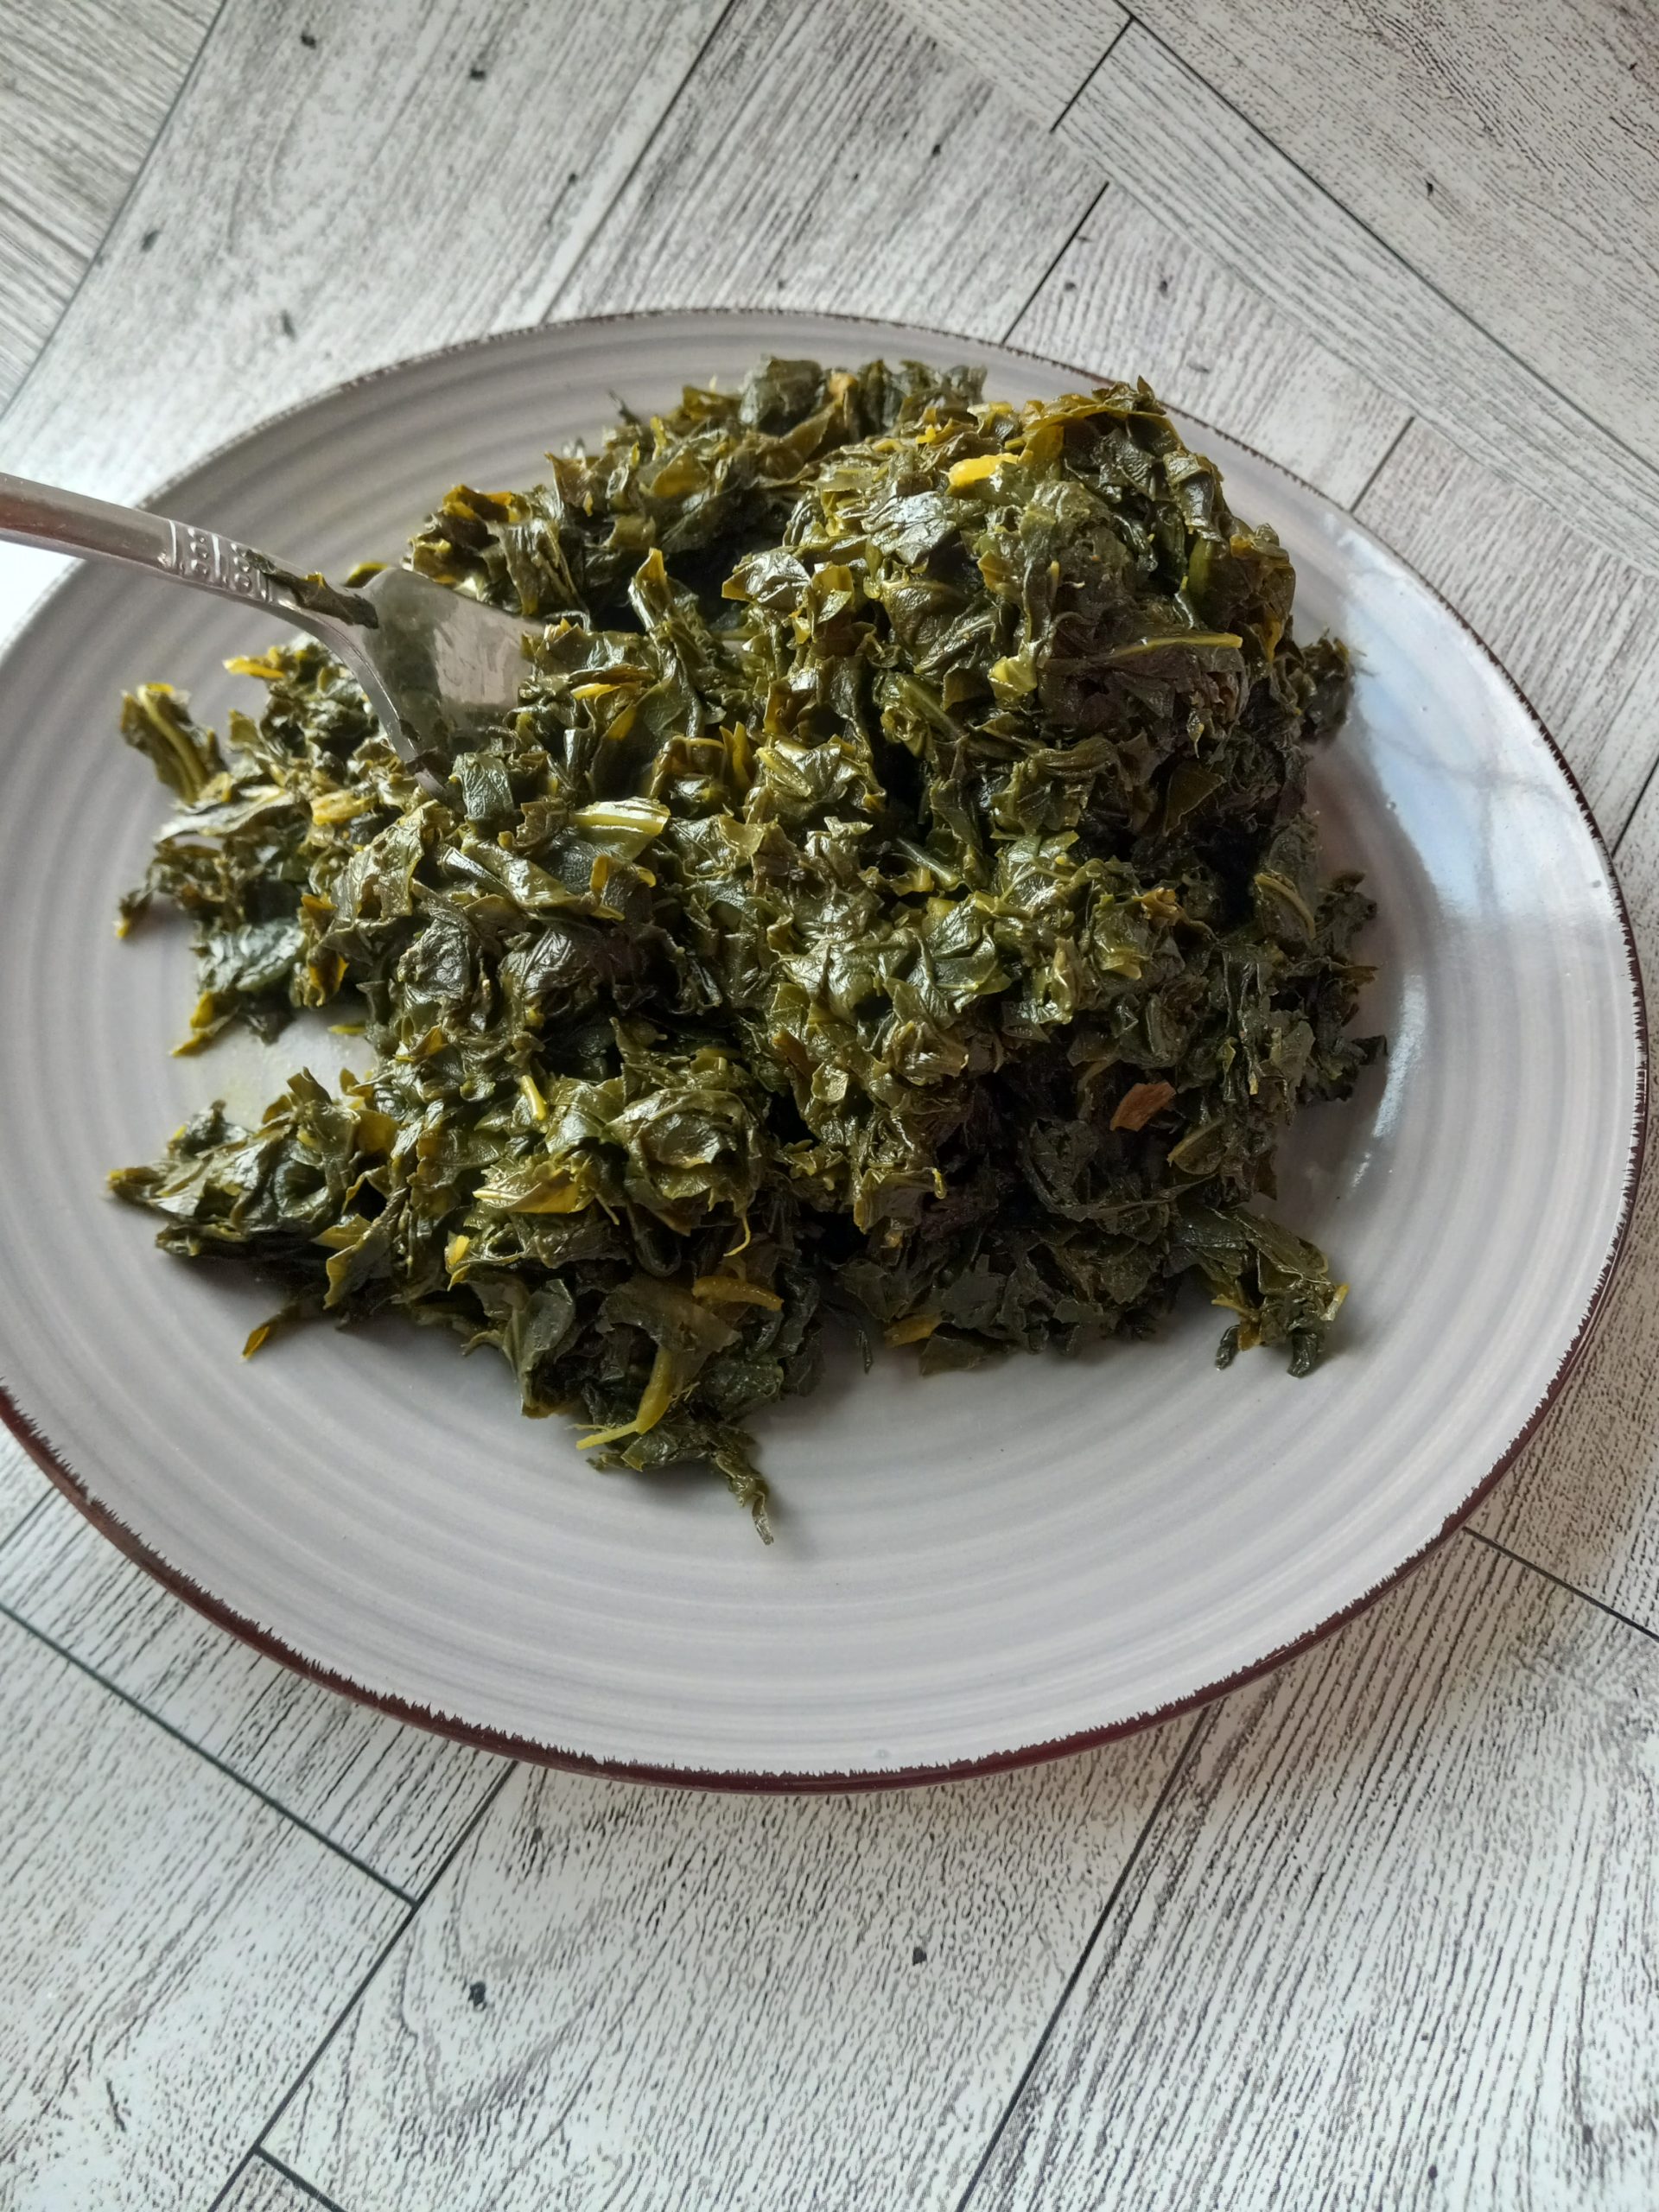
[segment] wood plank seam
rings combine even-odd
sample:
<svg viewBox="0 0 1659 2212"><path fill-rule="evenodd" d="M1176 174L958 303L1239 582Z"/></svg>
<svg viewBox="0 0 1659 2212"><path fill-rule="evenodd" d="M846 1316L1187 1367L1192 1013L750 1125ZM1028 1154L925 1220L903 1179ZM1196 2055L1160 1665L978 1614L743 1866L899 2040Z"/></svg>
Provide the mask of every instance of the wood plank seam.
<svg viewBox="0 0 1659 2212"><path fill-rule="evenodd" d="M1659 1643L1659 1632L1508 1546L1480 1530L1465 1525L1458 1532L1541 1578L1569 1596L1580 1599L1614 1621L1652 1642Z"/></svg>
<svg viewBox="0 0 1659 2212"><path fill-rule="evenodd" d="M415 1921L416 1916L489 1814L519 1762L507 1762L427 1881L409 1902L410 1907L346 1999L306 2063L283 2092L254 2140L249 2155L258 2154L296 2182L303 2180L264 2150L265 2141ZM219 2212L248 2162L245 2158L208 2209L208 2212ZM325 2203L330 2202L314 2188L311 2192Z"/></svg>
<svg viewBox="0 0 1659 2212"><path fill-rule="evenodd" d="M1135 17L1126 13L1125 19L1120 25L1095 63L1049 126L1050 135L1056 133L1077 102L1088 89L1107 61Z"/></svg>
<svg viewBox="0 0 1659 2212"><path fill-rule="evenodd" d="M266 2150L257 2148L250 2152L238 2173L244 2172L256 2162L267 2165L309 2199L325 2209L325 2212L343 2212L336 2202Z"/></svg>
<svg viewBox="0 0 1659 2212"><path fill-rule="evenodd" d="M647 136L604 207L540 320L543 325L556 318L559 304L581 272L596 243L607 232L611 219L653 146L664 132L669 120L735 8L738 0L724 0L724 3Z"/></svg>
<svg viewBox="0 0 1659 2212"><path fill-rule="evenodd" d="M268 2152L256 2147L246 2152L214 2201L215 2205L232 2202L240 2184L257 2171L265 2168L311 2202L323 2208L323 2212L344 2212L339 2203Z"/></svg>
<svg viewBox="0 0 1659 2212"><path fill-rule="evenodd" d="M3 1548L23 1532L48 1503L48 1496L39 1496L24 1510L20 1517L0 1535L0 1550Z"/></svg>
<svg viewBox="0 0 1659 2212"><path fill-rule="evenodd" d="M966 2212L1011 2118L1016 2111L1059 2021L1069 2005L1115 1909L1177 1783L1185 1772L1199 1739L1223 1701L1218 1700L1200 1710L1111 1886L1098 1916L1081 1948L1074 1965L983 2148L955 2211Z"/></svg>
<svg viewBox="0 0 1659 2212"><path fill-rule="evenodd" d="M1612 855L1616 860L1623 849L1626 837L1643 810L1659 770L1659 759L1656 759L1636 796L1624 821L1616 835L1610 842Z"/></svg>
<svg viewBox="0 0 1659 2212"><path fill-rule="evenodd" d="M1360 507L1395 454L1416 419L1414 415L1408 415L1406 419L1370 473L1360 491L1349 504L1349 512L1357 515Z"/></svg>
<svg viewBox="0 0 1659 2212"><path fill-rule="evenodd" d="M73 307L110 239L149 170L155 154L183 100L198 77L204 57L225 14L228 0L220 1L176 90L161 118L149 144L111 213L100 238L35 351L34 359L0 410L0 428L34 376L35 371Z"/></svg>
<svg viewBox="0 0 1659 2212"><path fill-rule="evenodd" d="M378 1953L307 2062L289 2084L250 2149L212 2202L207 2212L219 2212L256 2156L264 2158L264 2140L332 2040L413 1922L419 1905L413 1905Z"/></svg>
<svg viewBox="0 0 1659 2212"><path fill-rule="evenodd" d="M0 1600L0 1615L49 1649L136 1713L236 1784L239 1788L413 1910L417 1899L374 1867L151 1710L67 1646L41 1630L10 1605Z"/></svg>
<svg viewBox="0 0 1659 2212"><path fill-rule="evenodd" d="M1436 282L1421 272L1402 253L1351 208L1266 132L1232 99L1198 72L1143 18L1130 13L1130 20L1170 60L1232 114L1331 206L1481 339L1504 356L1513 365L1615 447L1645 474L1651 474L1654 466L1614 430L1565 393L1504 341L1485 327Z"/></svg>
<svg viewBox="0 0 1659 2212"><path fill-rule="evenodd" d="M1001 342L1007 344L1047 283L1090 218L1099 207L1111 187L1112 181L1109 176L1085 207L1076 224L1051 260L1001 335Z"/></svg>

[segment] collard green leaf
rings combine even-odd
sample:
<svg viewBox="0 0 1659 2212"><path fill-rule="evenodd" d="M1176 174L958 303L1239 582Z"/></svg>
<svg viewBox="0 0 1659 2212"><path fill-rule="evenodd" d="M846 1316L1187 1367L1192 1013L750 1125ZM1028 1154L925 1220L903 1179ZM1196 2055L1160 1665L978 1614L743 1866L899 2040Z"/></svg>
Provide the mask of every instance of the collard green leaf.
<svg viewBox="0 0 1659 2212"><path fill-rule="evenodd" d="M181 800L127 918L159 894L192 917L201 978L188 1046L239 1020L267 1037L308 1006L362 1029L366 1071L333 1095L302 1072L251 1130L213 1110L114 1187L161 1216L166 1249L250 1263L282 1286L284 1314L403 1313L505 1355L528 1414L573 1414L598 1465L710 1462L764 1527L766 1493L743 1424L760 1408L816 1380L826 1313L861 1318L934 1371L1152 1328L1189 1274L1236 1316L1221 1356L1261 1342L1311 1368L1343 1298L1319 1252L1263 1215L1276 1139L1306 1103L1342 1097L1379 1043L1349 1033L1364 970L1351 950L1370 908L1352 878L1325 879L1304 798L1307 747L1339 725L1349 673L1340 644L1294 638L1293 569L1274 536L1233 516L1214 466L1187 448L1144 383L1015 408L982 402L970 372L768 360L734 394L690 388L663 418L624 418L594 454L553 457L545 483L521 492L455 487L413 543L417 569L524 616L535 643L518 709L455 765L445 800L416 786L345 671L310 643L235 664L267 688L262 716L234 715L224 745L161 685L134 694L122 725Z"/></svg>

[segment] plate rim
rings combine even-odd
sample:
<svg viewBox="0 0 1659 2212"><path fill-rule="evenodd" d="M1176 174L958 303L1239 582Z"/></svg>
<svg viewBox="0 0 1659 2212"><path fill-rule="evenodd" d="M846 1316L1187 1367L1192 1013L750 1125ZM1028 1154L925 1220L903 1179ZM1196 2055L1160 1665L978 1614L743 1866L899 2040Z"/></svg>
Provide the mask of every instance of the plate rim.
<svg viewBox="0 0 1659 2212"><path fill-rule="evenodd" d="M1529 718L1571 794L1605 874L1624 947L1635 1033L1634 1099L1620 1207L1592 1291L1542 1395L1499 1458L1423 1544L1351 1603L1264 1656L1146 1713L976 1758L898 1768L843 1770L720 1770L607 1759L475 1723L371 1688L310 1659L165 1560L99 1501L60 1457L0 1376L0 1421L66 1498L99 1534L163 1587L236 1639L304 1678L399 1721L489 1753L567 1771L651 1786L762 1796L836 1794L917 1788L1022 1769L1096 1749L1193 1712L1262 1677L1335 1634L1414 1573L1477 1510L1508 1471L1552 1411L1605 1313L1627 1244L1646 1159L1649 1122L1648 1017L1644 983L1633 924L1610 844L1569 762L1532 702L1474 626L1416 568L1338 502L1257 448L1184 408L1173 409L1182 421L1237 447L1310 496L1397 563L1431 600L1452 616ZM568 331L674 321L729 321L753 316L785 323L829 322L986 347L1098 385L1102 373L1024 346L918 322L827 309L779 308L758 302L620 310L522 326L424 350L334 383L265 416L189 461L135 504L153 509L188 479L287 421L365 387L437 361ZM0 671L86 564L79 561L41 594L0 653Z"/></svg>

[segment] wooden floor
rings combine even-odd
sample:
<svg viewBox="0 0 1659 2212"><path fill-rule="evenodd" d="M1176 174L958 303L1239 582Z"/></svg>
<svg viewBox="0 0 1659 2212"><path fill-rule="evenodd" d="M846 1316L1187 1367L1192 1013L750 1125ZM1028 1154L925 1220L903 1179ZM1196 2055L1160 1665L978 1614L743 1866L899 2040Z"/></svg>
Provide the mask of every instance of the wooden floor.
<svg viewBox="0 0 1659 2212"><path fill-rule="evenodd" d="M1200 1715L1065 1764L926 1793L804 1802L706 1800L507 1767L349 1707L229 1642L140 1576L0 1446L0 2202L7 2211L538 2212L554 2207L822 2212L1629 2207L1659 2205L1659 1179L1651 1175L1612 1310L1556 1414L1471 1529L1333 1641ZM136 496L275 408L408 352L534 320L626 306L745 301L913 315L1152 379L1167 398L1253 442L1351 506L1467 613L1553 724L1617 849L1650 975L1659 952L1659 16L1619 0L1145 0L1135 17L1101 0L0 0L0 467ZM54 564L0 548L0 627L14 624Z"/></svg>

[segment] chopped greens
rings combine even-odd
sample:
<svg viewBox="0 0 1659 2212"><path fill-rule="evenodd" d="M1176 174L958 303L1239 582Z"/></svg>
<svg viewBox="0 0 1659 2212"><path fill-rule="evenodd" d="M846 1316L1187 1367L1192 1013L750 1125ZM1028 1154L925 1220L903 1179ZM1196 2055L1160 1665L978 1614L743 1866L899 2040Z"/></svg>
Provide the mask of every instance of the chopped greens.
<svg viewBox="0 0 1659 2212"><path fill-rule="evenodd" d="M334 1092L302 1071L251 1129L210 1109L113 1188L163 1217L165 1249L244 1261L283 1286L286 1318L399 1311L505 1353L529 1414L575 1414L598 1466L710 1461L766 1530L766 1491L744 1424L761 1406L814 1384L826 1315L842 1311L936 1370L1151 1329L1189 1273L1233 1316L1219 1356L1266 1343L1310 1370L1344 1294L1319 1252L1263 1215L1275 1141L1302 1103L1343 1097L1380 1043L1347 1033L1365 978L1350 948L1371 910L1352 876L1324 877L1304 794L1307 747L1340 723L1349 678L1342 645L1293 639L1294 569L1274 535L1232 516L1216 467L1187 448L1144 382L1025 406L982 403L973 372L766 360L734 394L693 388L660 420L621 419L594 454L552 457L546 482L524 493L454 488L412 543L416 569L527 619L522 702L490 744L456 758L448 801L429 797L386 742L347 673L310 642L231 664L267 687L262 717L232 714L223 745L162 684L128 698L122 728L180 799L125 921L160 894L192 918L201 983L185 1051L239 1020L269 1039L302 1007L359 1023L373 1064Z"/></svg>

